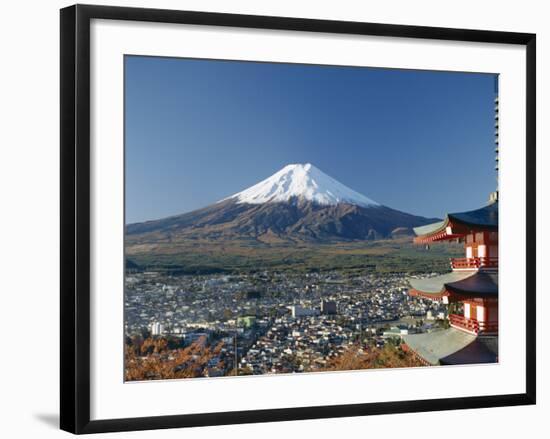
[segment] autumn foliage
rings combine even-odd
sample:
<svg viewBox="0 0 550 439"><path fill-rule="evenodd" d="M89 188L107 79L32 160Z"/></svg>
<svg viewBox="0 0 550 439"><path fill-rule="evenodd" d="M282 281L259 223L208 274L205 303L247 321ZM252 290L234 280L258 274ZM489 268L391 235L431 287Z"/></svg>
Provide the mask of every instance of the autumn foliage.
<svg viewBox="0 0 550 439"><path fill-rule="evenodd" d="M158 337L142 339L138 337L127 341L125 348L125 381L134 381L191 378L209 376L208 373L213 370L226 375L235 375L236 371L230 362L228 370L223 361L224 355L221 355L223 347L222 341L213 347L208 345L205 337L200 338L188 346L182 348L175 345L173 341ZM382 348L371 345L354 344L349 346L340 354L329 360L325 367L315 369L315 371L343 371L382 368L399 368L424 366L411 352L403 349L398 343L388 342ZM253 374L252 370L241 368L238 375ZM210 364L212 359L215 366ZM303 371L312 371L307 368Z"/></svg>
<svg viewBox="0 0 550 439"><path fill-rule="evenodd" d="M390 343L386 343L382 348L371 346L362 347L358 345L352 345L341 354L330 361L325 370L334 371L355 370L379 368L392 368L415 367L424 366L412 353L404 350L400 346Z"/></svg>
<svg viewBox="0 0 550 439"><path fill-rule="evenodd" d="M135 339L125 345L125 381L132 381L164 379L190 378L203 376L210 360L218 356L223 346L221 342L213 348L207 346L205 337L203 337L184 348L170 349L168 341L163 338L148 338L144 340ZM218 364L218 368L223 368L223 364Z"/></svg>

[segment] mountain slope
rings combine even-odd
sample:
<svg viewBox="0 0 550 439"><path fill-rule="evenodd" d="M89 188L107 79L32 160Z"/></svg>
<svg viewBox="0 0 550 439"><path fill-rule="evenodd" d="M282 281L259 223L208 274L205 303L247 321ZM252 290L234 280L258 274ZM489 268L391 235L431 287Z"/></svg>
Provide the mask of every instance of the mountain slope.
<svg viewBox="0 0 550 439"><path fill-rule="evenodd" d="M240 203L229 200L189 213L160 220L130 225L126 228L129 235L155 234L157 238L173 239L198 238L214 239L219 238L251 237L256 238L269 234L284 238L300 239L314 241L377 239L390 236L395 229L404 228L408 230L419 225L427 224L434 221L381 206L363 207L345 203L333 205L321 205L297 199L286 202L256 204Z"/></svg>
<svg viewBox="0 0 550 439"><path fill-rule="evenodd" d="M173 245L184 241L201 239L210 240L225 240L254 239L265 242L274 241L304 241L321 243L356 240L372 240L410 233L412 227L427 224L435 220L405 213L382 205L343 185L310 164L300 165L288 165L267 179L245 190L214 204L195 211L159 220L127 225L127 244L159 243L169 243Z"/></svg>

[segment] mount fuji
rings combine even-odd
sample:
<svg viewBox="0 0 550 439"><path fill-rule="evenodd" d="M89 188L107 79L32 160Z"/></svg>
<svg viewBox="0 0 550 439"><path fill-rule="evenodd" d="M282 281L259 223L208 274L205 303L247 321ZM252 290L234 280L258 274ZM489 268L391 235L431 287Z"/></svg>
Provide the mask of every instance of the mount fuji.
<svg viewBox="0 0 550 439"><path fill-rule="evenodd" d="M145 243L159 245L166 243L176 244L187 240L257 240L264 243L302 241L316 243L326 243L342 241L370 240L390 238L411 233L413 227L428 224L437 220L413 215L387 207L349 188L310 164L289 164L266 179L244 190L201 209L163 219L127 225L126 230L130 243Z"/></svg>

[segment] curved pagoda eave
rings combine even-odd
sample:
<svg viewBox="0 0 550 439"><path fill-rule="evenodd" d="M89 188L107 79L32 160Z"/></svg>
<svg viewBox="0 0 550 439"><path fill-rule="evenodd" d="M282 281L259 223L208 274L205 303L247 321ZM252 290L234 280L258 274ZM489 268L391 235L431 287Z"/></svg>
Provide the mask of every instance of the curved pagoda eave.
<svg viewBox="0 0 550 439"><path fill-rule="evenodd" d="M463 271L456 271L430 278L412 278L408 279L411 288L408 293L413 296L419 296L430 299L440 299L445 296L451 296L458 301L465 298L498 298L498 273L494 273Z"/></svg>
<svg viewBox="0 0 550 439"><path fill-rule="evenodd" d="M480 231L481 230L494 231L498 230L498 200L482 208L470 211L447 214L444 220L427 225L414 228L414 232L417 236L413 239L415 243L427 243L444 240L448 240L460 238L467 234L472 230Z"/></svg>
<svg viewBox="0 0 550 439"><path fill-rule="evenodd" d="M445 288L451 294L467 298L498 298L498 273L482 272L476 272L476 273L463 279L445 284Z"/></svg>
<svg viewBox="0 0 550 439"><path fill-rule="evenodd" d="M431 299L440 299L444 296L449 295L445 286L448 283L456 282L473 275L471 272L452 272L433 277L425 278L409 278L408 280L411 287L409 294L413 296L419 296Z"/></svg>
<svg viewBox="0 0 550 439"><path fill-rule="evenodd" d="M404 335L403 340L407 347L413 351L428 364L435 365L494 363L498 361L498 343L495 337L491 337L479 338L472 334L452 328L442 330L438 330L429 333L413 334Z"/></svg>

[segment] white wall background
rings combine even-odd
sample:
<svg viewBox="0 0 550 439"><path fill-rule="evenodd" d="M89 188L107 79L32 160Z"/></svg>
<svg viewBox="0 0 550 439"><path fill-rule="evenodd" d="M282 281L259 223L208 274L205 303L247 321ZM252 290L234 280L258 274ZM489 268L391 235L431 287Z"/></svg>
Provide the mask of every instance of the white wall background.
<svg viewBox="0 0 550 439"><path fill-rule="evenodd" d="M0 211L0 328L0 435L7 437L60 437L67 434L57 430L58 414L58 328L59 236L58 229L59 121L58 117L59 31L58 9L72 3L56 0L28 1L3 3L0 18ZM550 77L550 40L549 13L543 1L464 0L451 3L436 0L354 1L225 0L89 1L91 3L316 18L500 30L537 33L538 57L538 213L539 233L538 272L543 273L550 259L540 250L550 246L550 240L540 226L549 220L550 177L542 175L550 165L550 155L542 147L548 140L548 129L550 89L546 78ZM111 437L199 437L203 438L234 437L318 437L367 436L423 438L433 435L451 439L473 434L480 437L523 437L528 431L530 437L543 437L547 429L545 416L550 408L548 379L541 372L546 364L548 336L544 332L545 285L538 281L539 354L538 377L539 402L537 406L293 422L130 433L105 435ZM450 386L454 384L433 382L425 385Z"/></svg>

